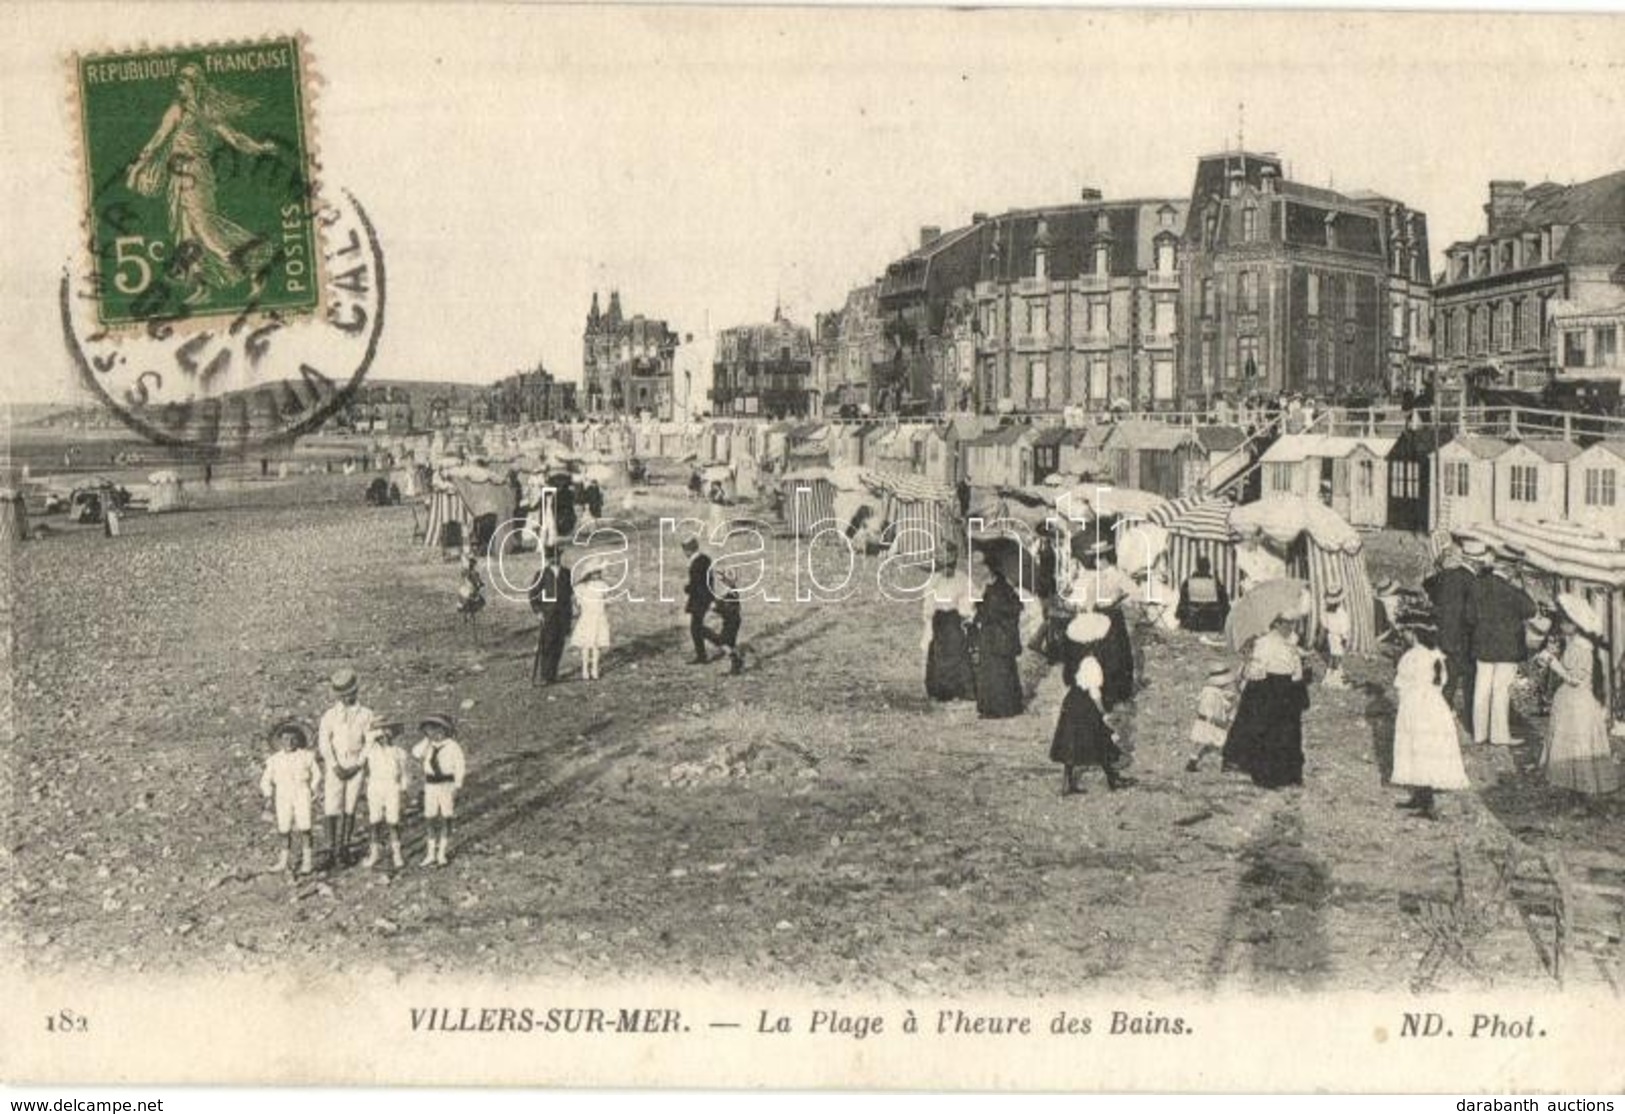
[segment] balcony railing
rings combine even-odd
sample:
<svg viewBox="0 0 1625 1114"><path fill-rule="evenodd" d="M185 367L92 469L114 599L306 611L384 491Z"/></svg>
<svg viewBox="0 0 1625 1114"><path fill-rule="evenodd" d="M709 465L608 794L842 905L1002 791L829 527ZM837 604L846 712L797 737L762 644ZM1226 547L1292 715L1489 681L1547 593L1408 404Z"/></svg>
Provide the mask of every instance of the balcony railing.
<svg viewBox="0 0 1625 1114"><path fill-rule="evenodd" d="M1168 290L1178 290L1180 285L1180 274L1176 271L1171 272L1150 272L1147 276L1147 284L1151 289Z"/></svg>

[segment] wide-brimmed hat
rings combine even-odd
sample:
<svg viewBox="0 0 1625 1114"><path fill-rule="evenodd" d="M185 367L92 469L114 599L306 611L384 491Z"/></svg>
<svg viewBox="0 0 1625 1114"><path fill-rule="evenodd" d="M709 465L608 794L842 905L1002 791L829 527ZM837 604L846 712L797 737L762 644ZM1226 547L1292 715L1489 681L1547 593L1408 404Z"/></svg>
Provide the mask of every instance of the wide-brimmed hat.
<svg viewBox="0 0 1625 1114"><path fill-rule="evenodd" d="M1068 623L1065 633L1068 639L1081 645L1099 641L1105 637L1110 629L1110 620L1105 616L1097 612L1085 612L1076 616Z"/></svg>
<svg viewBox="0 0 1625 1114"><path fill-rule="evenodd" d="M455 733L455 723L450 715L439 713L431 713L422 717L419 722L419 728L422 729L431 726L438 726L448 735Z"/></svg>
<svg viewBox="0 0 1625 1114"><path fill-rule="evenodd" d="M301 748L309 748L311 741L311 732L308 726L298 719L292 718L286 718L275 723L268 732L268 738L274 740L286 733L292 733L298 736Z"/></svg>
<svg viewBox="0 0 1625 1114"><path fill-rule="evenodd" d="M1543 614L1535 616L1528 621L1527 625L1531 631L1543 635L1550 633L1552 623L1550 617Z"/></svg>
<svg viewBox="0 0 1625 1114"><path fill-rule="evenodd" d="M685 537L680 544L683 551L691 553L697 551L699 544L697 539L693 537Z"/></svg>
<svg viewBox="0 0 1625 1114"><path fill-rule="evenodd" d="M1397 581L1390 577L1385 577L1376 584L1374 590L1377 595L1385 595L1390 594L1396 591L1398 587Z"/></svg>
<svg viewBox="0 0 1625 1114"><path fill-rule="evenodd" d="M1460 550L1464 557L1475 560L1483 560L1489 553L1489 549L1485 542L1478 539L1469 537L1461 541Z"/></svg>
<svg viewBox="0 0 1625 1114"><path fill-rule="evenodd" d="M1208 670L1206 676L1206 683L1210 685L1223 685L1231 682L1234 678L1233 669L1227 664L1219 663L1211 666Z"/></svg>
<svg viewBox="0 0 1625 1114"><path fill-rule="evenodd" d="M374 721L371 726L371 731L377 733L385 733L398 734L404 730L405 725L404 720L399 717L385 717Z"/></svg>
<svg viewBox="0 0 1625 1114"><path fill-rule="evenodd" d="M354 670L346 667L335 671L330 678L330 686L335 693L341 695L355 691L358 687L358 680Z"/></svg>
<svg viewBox="0 0 1625 1114"><path fill-rule="evenodd" d="M1601 636L1602 626L1599 618L1589 602L1579 595L1572 593L1563 593L1558 596L1557 602L1560 612L1583 631L1594 636Z"/></svg>
<svg viewBox="0 0 1625 1114"><path fill-rule="evenodd" d="M1325 602L1330 603L1341 602L1345 595L1344 589L1340 586L1333 586L1327 589L1324 596Z"/></svg>

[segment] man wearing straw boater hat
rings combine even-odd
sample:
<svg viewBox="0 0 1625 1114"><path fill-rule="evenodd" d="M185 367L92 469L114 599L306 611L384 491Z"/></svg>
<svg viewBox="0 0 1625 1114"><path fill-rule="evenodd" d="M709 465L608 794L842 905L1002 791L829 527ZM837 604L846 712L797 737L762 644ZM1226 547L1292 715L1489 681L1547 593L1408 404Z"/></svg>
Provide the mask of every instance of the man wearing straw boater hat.
<svg viewBox="0 0 1625 1114"><path fill-rule="evenodd" d="M329 848L329 869L349 864L351 842L364 779L363 749L374 721L373 713L359 702L357 676L351 668L341 668L332 674L329 683L337 701L322 715L318 728L318 751L323 767L324 820Z"/></svg>
<svg viewBox="0 0 1625 1114"><path fill-rule="evenodd" d="M1515 745L1509 726L1510 694L1519 663L1527 659L1526 625L1538 612L1532 598L1514 581L1517 575L1516 555L1502 552L1493 559L1490 575L1478 578L1473 604L1472 644L1476 670L1472 723L1474 743L1501 746Z"/></svg>
<svg viewBox="0 0 1625 1114"><path fill-rule="evenodd" d="M1472 657L1473 606L1476 578L1467 546L1480 553L1484 548L1483 543L1469 538L1459 546L1453 542L1441 548L1438 559L1438 570L1423 581L1422 587L1431 602L1437 627L1438 649L1446 656L1447 678L1442 690L1447 704L1453 705L1458 687L1463 691L1462 719L1471 721L1476 673Z"/></svg>

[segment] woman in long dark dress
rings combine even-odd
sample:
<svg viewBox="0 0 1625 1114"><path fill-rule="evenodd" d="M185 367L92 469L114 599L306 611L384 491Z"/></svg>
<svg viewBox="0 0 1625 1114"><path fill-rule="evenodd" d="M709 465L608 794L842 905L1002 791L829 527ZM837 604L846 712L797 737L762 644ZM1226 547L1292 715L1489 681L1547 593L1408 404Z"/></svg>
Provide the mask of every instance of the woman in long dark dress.
<svg viewBox="0 0 1625 1114"><path fill-rule="evenodd" d="M933 577L925 596L925 628L923 638L926 657L925 688L931 699L939 701L972 700L976 695L976 682L967 623L973 614L970 604L968 584L950 573Z"/></svg>
<svg viewBox="0 0 1625 1114"><path fill-rule="evenodd" d="M974 642L976 653L976 696L979 715L985 718L1007 718L1020 714L1024 708L1018 662L1022 649L1019 626L1022 612L1021 601L993 554L988 553L988 564L993 576L975 610Z"/></svg>
<svg viewBox="0 0 1625 1114"><path fill-rule="evenodd" d="M1123 755L1118 745L1118 737L1106 721L1102 694L1103 672L1096 656L1103 646L1110 622L1100 613L1085 613L1075 618L1067 627L1066 639L1076 650L1065 655L1069 663L1076 659L1063 701L1049 753L1050 759L1063 767L1062 796L1080 792L1076 779L1078 767L1098 766L1103 770L1109 789L1114 790L1134 783L1117 772Z"/></svg>
<svg viewBox="0 0 1625 1114"><path fill-rule="evenodd" d="M1256 639L1246 671L1246 681L1223 749L1223 768L1248 772L1255 784L1266 789L1301 784L1303 767L1302 717L1308 705L1307 681L1296 639L1296 615L1283 614L1276 619L1269 632Z"/></svg>
<svg viewBox="0 0 1625 1114"><path fill-rule="evenodd" d="M1094 610L1105 616L1111 625L1097 657L1104 675L1103 695L1105 711L1109 712L1118 704L1132 699L1135 691L1133 647L1122 602L1136 590L1133 581L1110 561L1111 543L1100 541L1086 548L1067 601L1081 610Z"/></svg>

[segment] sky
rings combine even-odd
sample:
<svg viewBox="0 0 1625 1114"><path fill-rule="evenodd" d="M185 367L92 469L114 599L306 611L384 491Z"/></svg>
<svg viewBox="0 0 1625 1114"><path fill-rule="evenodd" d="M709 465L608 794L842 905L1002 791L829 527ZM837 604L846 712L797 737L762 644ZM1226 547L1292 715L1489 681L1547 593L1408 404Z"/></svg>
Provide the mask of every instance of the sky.
<svg viewBox="0 0 1625 1114"><path fill-rule="evenodd" d="M1489 179L1580 181L1625 167L1625 20L1616 17L1178 12L629 8L325 3L320 5L11 5L0 50L0 171L10 232L0 271L0 396L31 401L71 397L72 377L53 300L62 273L79 251L81 180L67 57L77 50L238 39L301 30L323 80L313 106L327 180L356 194L378 227L389 270L388 322L373 375L485 382L541 361L566 379L580 376L583 321L593 292L619 288L625 311L664 318L695 340L678 357L702 390L715 330L771 319L776 304L805 325L916 245L920 225L963 226L974 211L1066 203L1089 185L1111 198L1188 195L1197 156L1237 145L1280 153L1296 181L1388 194L1427 212L1436 272L1444 245L1480 233Z"/></svg>

